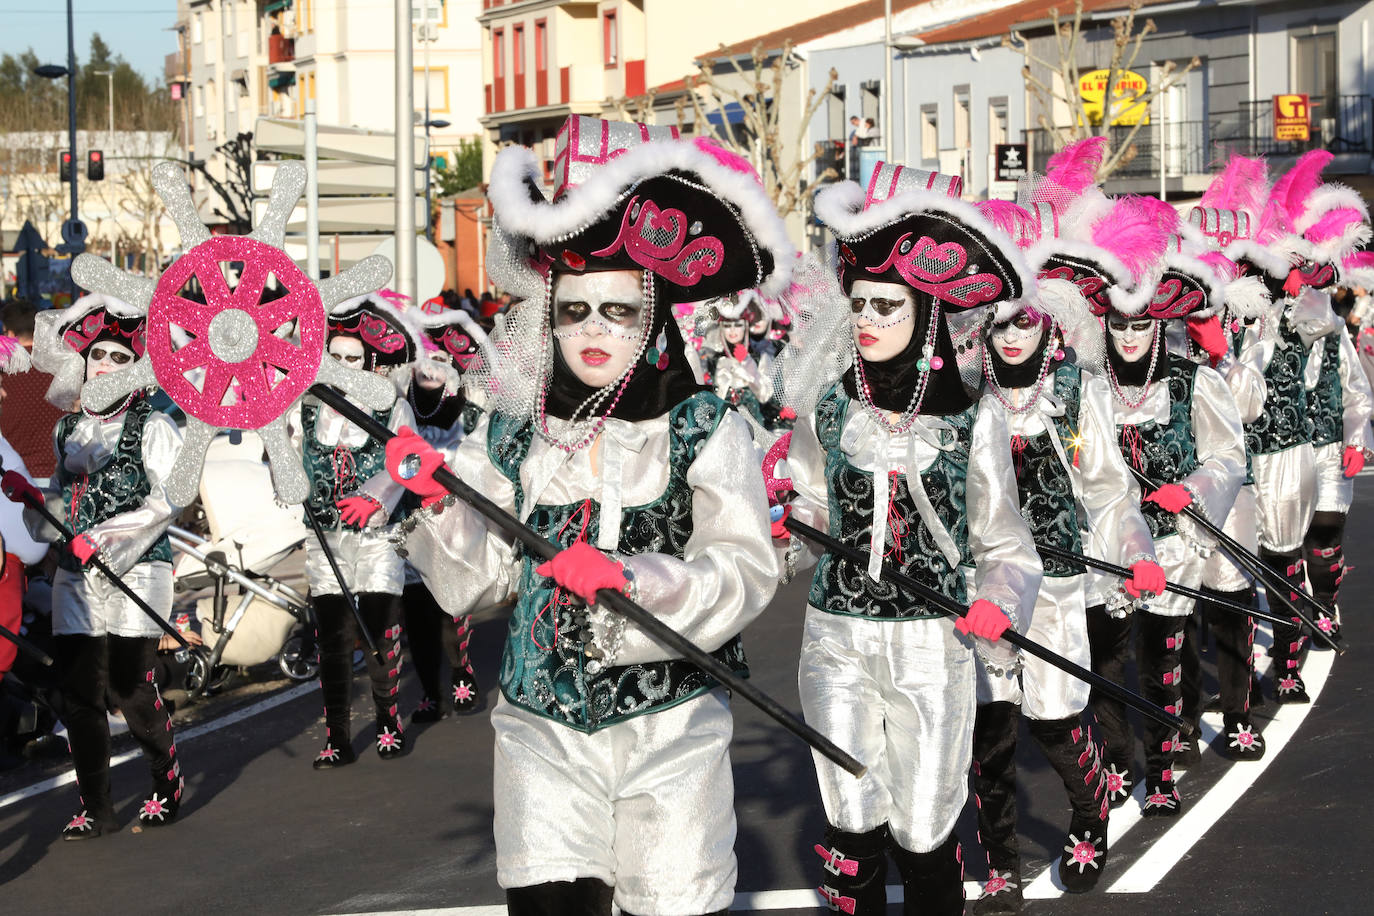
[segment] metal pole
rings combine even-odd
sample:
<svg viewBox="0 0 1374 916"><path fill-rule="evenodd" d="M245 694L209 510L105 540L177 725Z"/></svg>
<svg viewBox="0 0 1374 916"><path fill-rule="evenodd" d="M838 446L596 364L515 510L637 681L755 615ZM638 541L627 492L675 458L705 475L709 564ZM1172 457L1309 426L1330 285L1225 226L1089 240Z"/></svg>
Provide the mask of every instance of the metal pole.
<svg viewBox="0 0 1374 916"><path fill-rule="evenodd" d="M78 219L78 167L76 134L77 130L76 95L76 63L74 37L73 0L67 0L68 62L69 149L71 158L70 179L70 219L74 225Z"/></svg>
<svg viewBox="0 0 1374 916"><path fill-rule="evenodd" d="M1167 173L1167 143L1168 92L1166 90L1159 95L1160 103L1160 167L1159 196L1161 201L1167 201L1166 177Z"/></svg>
<svg viewBox="0 0 1374 916"><path fill-rule="evenodd" d="M425 223L425 236L427 241L433 242L431 188L430 123L431 118L430 103L430 61L429 16L430 6L427 1L423 7L423 14L421 40L423 44L425 155L424 173Z"/></svg>
<svg viewBox="0 0 1374 916"><path fill-rule="evenodd" d="M113 146L114 122L114 117L113 106L114 102L113 81L114 71L106 71L108 82L108 110L109 122L108 120L109 145Z"/></svg>
<svg viewBox="0 0 1374 916"><path fill-rule="evenodd" d="M894 136L892 119L893 105L892 60L893 51L892 44L892 0L885 0L884 85L883 95L884 103L883 123L880 129L880 134L884 139L884 156L888 161L892 161L894 148L893 141Z"/></svg>
<svg viewBox="0 0 1374 916"><path fill-rule="evenodd" d="M304 149L306 172L306 243L307 247L306 264L307 275L317 283L320 278L319 247L319 206L317 126L316 103L314 99L307 99L305 103L304 128Z"/></svg>
<svg viewBox="0 0 1374 916"><path fill-rule="evenodd" d="M396 290L416 302L416 237L414 229L415 205L413 53L412 45L411 0L394 0L395 18L395 180Z"/></svg>

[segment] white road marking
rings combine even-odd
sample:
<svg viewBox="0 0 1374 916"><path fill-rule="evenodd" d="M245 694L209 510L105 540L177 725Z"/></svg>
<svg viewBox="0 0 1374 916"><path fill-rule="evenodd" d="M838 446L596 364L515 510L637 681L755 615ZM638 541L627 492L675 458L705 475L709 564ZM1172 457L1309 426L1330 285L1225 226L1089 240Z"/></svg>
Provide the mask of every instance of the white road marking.
<svg viewBox="0 0 1374 916"><path fill-rule="evenodd" d="M177 744L183 744L202 736L232 725L288 702L318 689L318 684L312 682L298 685L244 707L232 713L176 733ZM58 775L38 782L0 797L0 809L76 781L74 771L69 770ZM111 768L142 756L137 747L113 756L110 762Z"/></svg>

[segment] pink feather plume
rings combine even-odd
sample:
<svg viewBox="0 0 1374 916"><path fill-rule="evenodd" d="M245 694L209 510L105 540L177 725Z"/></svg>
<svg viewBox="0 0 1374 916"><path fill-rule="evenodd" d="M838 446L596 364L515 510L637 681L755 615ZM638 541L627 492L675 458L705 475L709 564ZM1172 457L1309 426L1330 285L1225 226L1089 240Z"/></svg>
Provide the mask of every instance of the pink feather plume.
<svg viewBox="0 0 1374 916"><path fill-rule="evenodd" d="M1305 211L1307 201L1322 183L1321 174L1324 169L1334 158L1334 154L1324 149L1314 149L1302 155L1291 169L1276 181L1269 198L1280 203L1289 222L1297 220Z"/></svg>
<svg viewBox="0 0 1374 916"><path fill-rule="evenodd" d="M1001 231L1010 237L1021 247L1027 247L1040 239L1038 223L1029 211L1014 202L994 199L979 202L975 205L981 213Z"/></svg>
<svg viewBox="0 0 1374 916"><path fill-rule="evenodd" d="M1111 210L1091 228L1094 244L1116 256L1131 273L1137 282L1144 278L1153 264L1165 254L1170 233L1161 223L1161 212L1144 201L1150 199L1133 196L1127 196L1117 200Z"/></svg>
<svg viewBox="0 0 1374 916"><path fill-rule="evenodd" d="M1198 259L1212 268L1218 276L1227 281L1233 280L1240 276L1240 270L1238 265L1218 250L1212 249L1198 255Z"/></svg>
<svg viewBox="0 0 1374 916"><path fill-rule="evenodd" d="M1305 232L1305 238L1310 241L1319 243L1342 236L1351 225L1357 225L1363 222L1363 215L1357 210L1353 208L1338 208L1327 212Z"/></svg>
<svg viewBox="0 0 1374 916"><path fill-rule="evenodd" d="M1104 158L1107 138L1098 136L1087 138L1067 145L1049 159L1046 165L1046 178L1069 190L1080 192L1097 184L1097 172Z"/></svg>
<svg viewBox="0 0 1374 916"><path fill-rule="evenodd" d="M1254 218L1262 212L1268 185L1267 166L1262 158L1254 157L1232 156L1224 168L1212 181L1199 203L1201 207L1249 212Z"/></svg>

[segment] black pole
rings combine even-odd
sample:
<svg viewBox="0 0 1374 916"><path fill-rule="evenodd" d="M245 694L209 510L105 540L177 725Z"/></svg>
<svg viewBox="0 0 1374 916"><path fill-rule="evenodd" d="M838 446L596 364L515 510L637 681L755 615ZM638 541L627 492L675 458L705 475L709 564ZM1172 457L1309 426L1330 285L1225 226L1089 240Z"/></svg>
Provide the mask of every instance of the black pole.
<svg viewBox="0 0 1374 916"><path fill-rule="evenodd" d="M866 772L866 767L825 736L793 715L778 703L724 664L621 593L611 589L601 589L597 594L597 603L610 608L645 631L653 638L699 667L729 690L751 703L824 756L857 778ZM434 473L435 480L482 515L496 528L542 559L551 560L561 549L470 487L444 466ZM396 434L352 403L339 391L323 384L314 384L309 392L381 442L389 441Z"/></svg>
<svg viewBox="0 0 1374 916"><path fill-rule="evenodd" d="M0 637L11 642L21 651L29 655L46 667L51 667L54 663L53 659L34 644L0 624Z"/></svg>
<svg viewBox="0 0 1374 916"><path fill-rule="evenodd" d="M317 540L338 584L344 599L354 617L364 641L379 664L385 665L385 662L366 623L356 602L356 598L346 583L332 550L328 545L322 526L307 503L304 508L306 516L316 536Z"/></svg>
<svg viewBox="0 0 1374 916"><path fill-rule="evenodd" d="M1097 688L1113 698L1136 709L1145 715L1186 735L1191 735L1194 730L1190 724L1122 686L1078 665L1010 628L999 637L1010 644ZM938 591L884 563L882 573L884 579L924 599L936 609L950 617L964 617L969 609ZM793 519L784 522L788 530L861 567L867 566L867 552L847 545L812 527Z"/></svg>
<svg viewBox="0 0 1374 916"><path fill-rule="evenodd" d="M78 220L78 162L77 153L76 64L74 33L73 0L67 0L68 64L68 98L69 144L71 161L70 174L70 219L74 225Z"/></svg>
<svg viewBox="0 0 1374 916"><path fill-rule="evenodd" d="M1301 610L1290 595L1295 594L1303 598L1331 620L1335 620L1335 614L1299 587L1289 581L1212 522L1192 504L1183 509L1184 513L1218 541L1219 545L1239 564L1265 585L1266 594L1288 608L1296 620L1282 621L1286 626L1298 622L1312 630L1314 637L1318 637L1340 656L1348 650L1348 643L1338 643ZM1128 465L1139 481L1153 490L1158 490L1159 486L1138 470Z"/></svg>
<svg viewBox="0 0 1374 916"><path fill-rule="evenodd" d="M1291 624L1290 620L1266 613L1181 584L1166 582L1166 590L1197 600L1202 600L1221 610L1270 622L1287 625ZM1126 579L1132 578L1133 574L1129 569L1098 559L1046 544L1035 544L1038 552L1067 560L1076 561L1110 574Z"/></svg>

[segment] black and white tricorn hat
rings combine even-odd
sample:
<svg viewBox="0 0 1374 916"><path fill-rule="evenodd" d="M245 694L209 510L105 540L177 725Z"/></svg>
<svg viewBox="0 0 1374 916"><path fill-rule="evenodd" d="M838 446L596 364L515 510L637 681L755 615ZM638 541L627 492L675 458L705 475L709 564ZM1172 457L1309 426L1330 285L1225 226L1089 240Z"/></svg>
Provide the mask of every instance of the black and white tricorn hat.
<svg viewBox="0 0 1374 916"><path fill-rule="evenodd" d="M41 311L35 320L33 367L54 376L45 397L49 402L63 410L71 410L79 400L86 369L86 352L94 344L101 341L117 343L130 349L136 357L141 357L145 351L146 314L134 306L107 294L92 293L81 297L65 309Z"/></svg>

